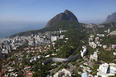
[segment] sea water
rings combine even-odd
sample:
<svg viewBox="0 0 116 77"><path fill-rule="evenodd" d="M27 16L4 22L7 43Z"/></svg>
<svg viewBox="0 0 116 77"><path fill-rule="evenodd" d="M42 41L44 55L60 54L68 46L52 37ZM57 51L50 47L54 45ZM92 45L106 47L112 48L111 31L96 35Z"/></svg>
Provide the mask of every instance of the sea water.
<svg viewBox="0 0 116 77"><path fill-rule="evenodd" d="M7 37L9 37L11 35L21 32L32 30L37 30L43 28L45 25L45 23L0 23L0 39Z"/></svg>

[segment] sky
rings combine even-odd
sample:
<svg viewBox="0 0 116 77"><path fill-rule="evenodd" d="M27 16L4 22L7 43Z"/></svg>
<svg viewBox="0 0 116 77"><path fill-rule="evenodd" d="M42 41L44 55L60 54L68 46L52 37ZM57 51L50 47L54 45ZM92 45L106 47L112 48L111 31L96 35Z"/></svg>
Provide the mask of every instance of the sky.
<svg viewBox="0 0 116 77"><path fill-rule="evenodd" d="M80 22L85 23L101 23L105 21L106 17L114 12L116 12L116 0L0 0L0 23L3 22L7 23L12 22L16 23L17 22L34 22L43 23L47 23L51 18L67 9L74 13Z"/></svg>

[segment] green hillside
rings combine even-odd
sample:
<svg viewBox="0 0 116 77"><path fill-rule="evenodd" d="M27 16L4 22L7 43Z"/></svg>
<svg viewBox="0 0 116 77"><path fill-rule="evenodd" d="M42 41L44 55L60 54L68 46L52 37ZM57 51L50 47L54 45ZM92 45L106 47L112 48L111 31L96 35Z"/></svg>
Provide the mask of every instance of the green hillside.
<svg viewBox="0 0 116 77"><path fill-rule="evenodd" d="M27 36L33 34L37 34L39 32L43 32L41 33L48 31L55 31L60 29L67 30L73 29L78 28L76 29L82 30L84 28L81 23L77 23L79 22L72 20L68 21L64 20L51 26L46 27L42 29L30 31L23 32L10 36L11 37L18 36L16 35L20 36L24 36L23 35Z"/></svg>

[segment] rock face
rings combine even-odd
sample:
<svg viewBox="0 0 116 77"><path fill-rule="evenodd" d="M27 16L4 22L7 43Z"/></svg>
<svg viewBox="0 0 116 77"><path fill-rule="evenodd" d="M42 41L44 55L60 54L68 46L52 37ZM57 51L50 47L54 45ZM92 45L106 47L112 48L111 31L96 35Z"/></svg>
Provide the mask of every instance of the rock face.
<svg viewBox="0 0 116 77"><path fill-rule="evenodd" d="M116 12L115 12L110 15L108 15L105 21L105 23L114 22L116 21Z"/></svg>
<svg viewBox="0 0 116 77"><path fill-rule="evenodd" d="M70 20L70 19L74 20L78 22L78 21L75 15L71 12L67 10L63 11L65 12L59 14L54 17L49 21L48 22L46 26L46 27L51 26L63 20Z"/></svg>

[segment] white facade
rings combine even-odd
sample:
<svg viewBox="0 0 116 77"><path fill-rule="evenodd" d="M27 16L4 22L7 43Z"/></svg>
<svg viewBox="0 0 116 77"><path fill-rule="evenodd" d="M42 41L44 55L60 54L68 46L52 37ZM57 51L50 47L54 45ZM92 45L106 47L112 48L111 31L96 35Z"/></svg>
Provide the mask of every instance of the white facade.
<svg viewBox="0 0 116 77"><path fill-rule="evenodd" d="M99 66L99 71L104 72L102 73L107 73L108 71L108 67L110 66L106 63L102 64Z"/></svg>
<svg viewBox="0 0 116 77"><path fill-rule="evenodd" d="M2 53L6 53L7 55L8 51L9 50L4 49L2 49Z"/></svg>
<svg viewBox="0 0 116 77"><path fill-rule="evenodd" d="M92 34L89 36L92 38L95 36Z"/></svg>
<svg viewBox="0 0 116 77"><path fill-rule="evenodd" d="M51 40L52 42L57 40L58 39L57 36L51 36Z"/></svg>
<svg viewBox="0 0 116 77"><path fill-rule="evenodd" d="M60 35L60 39L63 39L64 37L64 35Z"/></svg>
<svg viewBox="0 0 116 77"><path fill-rule="evenodd" d="M61 70L56 73L55 73L53 77L72 77L72 76L71 72L65 69L63 69Z"/></svg>
<svg viewBox="0 0 116 77"><path fill-rule="evenodd" d="M92 48L96 48L98 46L93 42L89 42L89 44Z"/></svg>
<svg viewBox="0 0 116 77"><path fill-rule="evenodd" d="M111 32L110 31L110 35L116 35L116 30Z"/></svg>
<svg viewBox="0 0 116 77"><path fill-rule="evenodd" d="M99 39L99 37L96 37L95 40L98 41Z"/></svg>
<svg viewBox="0 0 116 77"><path fill-rule="evenodd" d="M50 57L50 55L46 55L45 58Z"/></svg>
<svg viewBox="0 0 116 77"><path fill-rule="evenodd" d="M93 40L93 38L89 38L89 42L92 42Z"/></svg>
<svg viewBox="0 0 116 77"><path fill-rule="evenodd" d="M108 33L110 33L110 29L108 29Z"/></svg>
<svg viewBox="0 0 116 77"><path fill-rule="evenodd" d="M97 34L97 36L102 37L106 36L103 34Z"/></svg>
<svg viewBox="0 0 116 77"><path fill-rule="evenodd" d="M107 47L107 45L103 45L103 48L106 49Z"/></svg>
<svg viewBox="0 0 116 77"><path fill-rule="evenodd" d="M116 52L112 52L114 53L112 54L116 56Z"/></svg>
<svg viewBox="0 0 116 77"><path fill-rule="evenodd" d="M107 64L109 63L103 63L105 64L101 64L99 67L99 69L97 69L98 73L97 71L97 76L105 77L114 76L115 76L116 72L116 64L112 63Z"/></svg>
<svg viewBox="0 0 116 77"><path fill-rule="evenodd" d="M84 57L86 55L87 51L87 50L86 46L82 46L83 50L79 51L81 52L81 56Z"/></svg>
<svg viewBox="0 0 116 77"><path fill-rule="evenodd" d="M92 55L90 55L90 60L94 60L97 61L98 57L97 52L93 52L95 53Z"/></svg>
<svg viewBox="0 0 116 77"><path fill-rule="evenodd" d="M112 49L115 49L116 48L116 44L113 44L112 47Z"/></svg>

